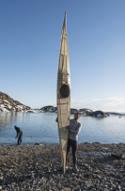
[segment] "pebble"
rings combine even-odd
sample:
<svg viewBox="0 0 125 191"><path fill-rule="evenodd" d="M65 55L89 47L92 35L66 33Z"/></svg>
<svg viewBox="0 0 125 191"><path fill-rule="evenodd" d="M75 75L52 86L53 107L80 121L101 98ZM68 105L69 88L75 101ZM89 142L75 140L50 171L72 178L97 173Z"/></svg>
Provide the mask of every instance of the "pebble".
<svg viewBox="0 0 125 191"><path fill-rule="evenodd" d="M100 191L121 191L125 190L125 160L124 162L125 154L125 144L111 144L107 145L95 143L91 144L79 144L79 150L77 153L79 173L72 170L72 161L70 167L64 175L60 167L61 162L60 155L59 146L55 144L55 145L44 144L26 145L17 146L13 145L0 145L0 190L5 191L16 191L20 190L33 191L40 191L44 190L53 191ZM109 156L109 154L112 150L112 152Z"/></svg>

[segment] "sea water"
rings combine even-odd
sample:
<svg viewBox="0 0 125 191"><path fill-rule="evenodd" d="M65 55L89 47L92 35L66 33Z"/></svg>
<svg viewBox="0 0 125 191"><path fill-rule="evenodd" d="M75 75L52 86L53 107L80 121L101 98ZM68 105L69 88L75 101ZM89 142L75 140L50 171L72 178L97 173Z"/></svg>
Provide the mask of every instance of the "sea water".
<svg viewBox="0 0 125 191"><path fill-rule="evenodd" d="M15 135L16 137L16 132L14 128L14 125L18 126L22 129L23 133L23 143L57 143L59 142L58 135L58 130L56 120L56 114L54 113L7 113L1 112L0 115L0 144L5 143L15 144L16 142ZM90 117L81 116L80 119L81 127L79 135L79 140L78 138L79 143L89 142L90 143L94 142L107 143L125 143L125 117L112 116L101 119Z"/></svg>

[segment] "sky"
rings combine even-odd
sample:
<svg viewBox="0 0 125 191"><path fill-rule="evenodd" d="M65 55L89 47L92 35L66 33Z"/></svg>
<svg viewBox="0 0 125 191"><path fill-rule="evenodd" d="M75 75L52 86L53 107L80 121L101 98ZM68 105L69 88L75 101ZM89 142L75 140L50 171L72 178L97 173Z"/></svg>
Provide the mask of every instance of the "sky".
<svg viewBox="0 0 125 191"><path fill-rule="evenodd" d="M125 89L124 87L125 81L125 13L124 9L125 5L124 0L48 0L1 0L0 3L0 91L5 92L15 99L18 100L27 105L35 108L50 104L52 105L56 105L56 96L57 74L59 55L61 31L65 10L67 14L68 42L69 46L71 78L71 93L72 107L76 107L80 108L84 107L95 110L99 109L111 111L125 111Z"/></svg>

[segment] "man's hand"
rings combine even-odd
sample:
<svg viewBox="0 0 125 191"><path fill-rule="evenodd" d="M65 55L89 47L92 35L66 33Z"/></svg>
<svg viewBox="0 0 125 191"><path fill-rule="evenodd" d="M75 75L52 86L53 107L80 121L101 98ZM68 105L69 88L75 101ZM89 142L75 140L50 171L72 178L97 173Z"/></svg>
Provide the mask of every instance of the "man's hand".
<svg viewBox="0 0 125 191"><path fill-rule="evenodd" d="M69 125L64 128L68 129L70 126Z"/></svg>

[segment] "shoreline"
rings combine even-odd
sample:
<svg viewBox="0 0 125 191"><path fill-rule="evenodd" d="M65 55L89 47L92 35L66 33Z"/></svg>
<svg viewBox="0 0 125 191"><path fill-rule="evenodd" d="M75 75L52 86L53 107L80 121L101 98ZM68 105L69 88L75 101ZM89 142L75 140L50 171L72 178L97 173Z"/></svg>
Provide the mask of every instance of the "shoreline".
<svg viewBox="0 0 125 191"><path fill-rule="evenodd" d="M102 191L106 191L115 190L120 191L125 190L125 143L115 144L109 144L87 143L83 143L78 145L77 155L79 172L74 172L72 168L72 159L70 155L70 164L69 168L64 176L61 168L61 164L60 153L58 144L21 144L23 145L0 144L0 190L5 191L19 190L34 191L40 190L67 191L83 191L81 190L90 191L96 191L94 190Z"/></svg>
<svg viewBox="0 0 125 191"><path fill-rule="evenodd" d="M84 141L86 142L78 142L78 145L125 145L125 142L115 142L109 143L111 142L107 143L109 142L97 142L99 141L92 142L88 142ZM23 146L28 145L59 145L59 143L55 142L49 142L51 143L47 142L23 142L19 145L17 146L20 146L25 145ZM5 145L12 146L17 145L16 142L8 143L3 143L5 142L1 143L0 142L0 146Z"/></svg>

